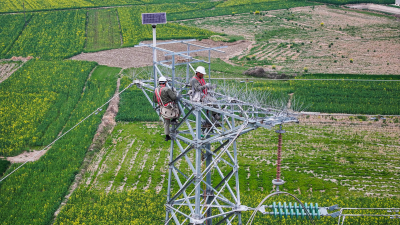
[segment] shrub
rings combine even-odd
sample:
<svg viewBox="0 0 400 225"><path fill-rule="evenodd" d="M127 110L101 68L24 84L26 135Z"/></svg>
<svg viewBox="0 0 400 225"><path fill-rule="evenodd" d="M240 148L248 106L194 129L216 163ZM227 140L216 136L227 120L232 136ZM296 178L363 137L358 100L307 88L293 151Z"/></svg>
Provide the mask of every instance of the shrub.
<svg viewBox="0 0 400 225"><path fill-rule="evenodd" d="M322 22L319 24L322 26L324 26L324 23Z"/></svg>
<svg viewBox="0 0 400 225"><path fill-rule="evenodd" d="M259 12L258 10L254 12L254 14L259 15L260 14L260 10Z"/></svg>
<svg viewBox="0 0 400 225"><path fill-rule="evenodd" d="M367 117L365 116L357 116L357 119L360 119L362 121L367 121Z"/></svg>
<svg viewBox="0 0 400 225"><path fill-rule="evenodd" d="M302 68L304 69L304 72L308 72L308 68L306 67Z"/></svg>
<svg viewBox="0 0 400 225"><path fill-rule="evenodd" d="M276 69L276 65L272 65L272 69L276 70L274 69Z"/></svg>
<svg viewBox="0 0 400 225"><path fill-rule="evenodd" d="M350 63L353 63L353 59L350 59Z"/></svg>

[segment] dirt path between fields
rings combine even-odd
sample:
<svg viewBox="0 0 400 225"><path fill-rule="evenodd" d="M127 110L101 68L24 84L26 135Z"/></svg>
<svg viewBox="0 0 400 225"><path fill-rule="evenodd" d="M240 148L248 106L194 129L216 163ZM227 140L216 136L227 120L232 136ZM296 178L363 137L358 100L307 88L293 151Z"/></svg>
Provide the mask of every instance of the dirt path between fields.
<svg viewBox="0 0 400 225"><path fill-rule="evenodd" d="M152 66L152 50L147 47L142 47L138 48L130 47L126 48L115 49L91 53L85 53L72 57L71 60L77 60L94 61L100 64L112 67L127 68L135 67ZM247 49L251 49L252 42L244 40L242 40L230 43L224 42L216 42L209 39L204 39L201 41L195 41L190 43L208 47L214 47L227 46L227 48L219 49L226 53L211 51L211 58L224 58L224 61L229 61L227 59L240 54ZM160 46L165 49L172 51L179 52L187 51L187 46L184 44L169 44ZM191 53L191 56L197 56L208 57L208 50L203 52L199 52ZM163 53L157 50L157 56L158 60L164 60L169 58ZM191 46L191 50L195 50L200 49L197 47ZM153 42L145 41L141 43L149 44ZM183 59L176 58L178 62ZM162 43L167 41L158 41Z"/></svg>
<svg viewBox="0 0 400 225"><path fill-rule="evenodd" d="M102 147L106 139L106 138L113 130L116 125L115 118L118 112L118 106L120 98L119 96L113 99L109 104L95 135L94 136L92 143L88 150L88 152L92 151ZM70 197L74 191L78 186L87 170L88 167L93 159L95 154L87 154L82 165L82 168L79 173L75 177L74 181L70 187L68 193L64 198L63 202L61 203L59 207L54 214L54 219L53 224L55 219L60 212L62 208L67 202ZM120 86L120 79L118 79L117 84L116 90L114 96L118 95Z"/></svg>

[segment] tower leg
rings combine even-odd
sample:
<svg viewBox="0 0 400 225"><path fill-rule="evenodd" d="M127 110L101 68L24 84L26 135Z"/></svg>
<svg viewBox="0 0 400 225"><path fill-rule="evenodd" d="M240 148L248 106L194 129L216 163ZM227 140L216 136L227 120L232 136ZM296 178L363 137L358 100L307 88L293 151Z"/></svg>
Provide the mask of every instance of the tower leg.
<svg viewBox="0 0 400 225"><path fill-rule="evenodd" d="M167 201L168 203L171 197L171 186L172 172L172 166L170 166L169 169L168 180L167 197ZM172 162L173 158L174 142L174 140L171 140L170 153L170 161L168 162ZM169 219L169 211L167 208L166 212L166 216L165 221L168 221ZM174 127L176 125L173 125L173 129ZM169 223L170 222L166 223L169 224Z"/></svg>
<svg viewBox="0 0 400 225"><path fill-rule="evenodd" d="M197 219L201 219L200 204L201 198L200 200L201 192L201 186L200 184L202 179L201 176L201 160L202 150L201 146L198 145L194 148L196 148L196 168L195 188L196 186L195 193L195 213L194 217ZM196 116L196 143L199 143L199 140L201 140L201 133L202 135L201 126L201 110L195 110Z"/></svg>

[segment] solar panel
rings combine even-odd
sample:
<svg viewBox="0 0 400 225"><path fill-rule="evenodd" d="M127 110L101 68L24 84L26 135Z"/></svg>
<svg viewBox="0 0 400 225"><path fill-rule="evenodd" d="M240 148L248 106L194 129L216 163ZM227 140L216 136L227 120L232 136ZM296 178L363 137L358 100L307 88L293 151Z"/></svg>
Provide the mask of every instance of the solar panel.
<svg viewBox="0 0 400 225"><path fill-rule="evenodd" d="M165 24L167 23L166 14L165 12L161 13L143 13L142 16L142 24Z"/></svg>

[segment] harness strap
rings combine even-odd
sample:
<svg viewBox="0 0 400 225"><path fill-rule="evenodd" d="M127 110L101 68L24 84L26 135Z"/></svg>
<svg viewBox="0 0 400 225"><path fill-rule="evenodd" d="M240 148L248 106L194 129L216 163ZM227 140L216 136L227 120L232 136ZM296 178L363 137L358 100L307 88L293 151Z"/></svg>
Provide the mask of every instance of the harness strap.
<svg viewBox="0 0 400 225"><path fill-rule="evenodd" d="M204 79L201 79L196 76L193 77L198 81L200 81L198 82L202 85L200 86L204 86L206 83ZM203 89L203 92L206 96L207 94L207 89Z"/></svg>
<svg viewBox="0 0 400 225"><path fill-rule="evenodd" d="M155 90L156 97L159 105L164 105L164 107L168 106L170 103L170 102L165 104L162 102L161 95L162 89L165 87L162 87ZM158 90L158 89L159 89L159 93Z"/></svg>

